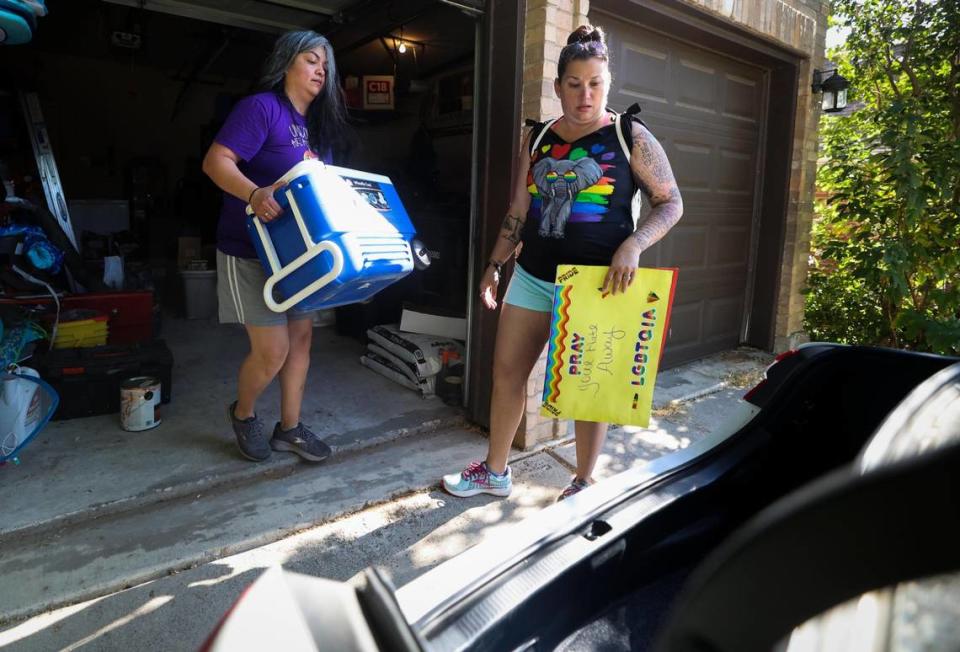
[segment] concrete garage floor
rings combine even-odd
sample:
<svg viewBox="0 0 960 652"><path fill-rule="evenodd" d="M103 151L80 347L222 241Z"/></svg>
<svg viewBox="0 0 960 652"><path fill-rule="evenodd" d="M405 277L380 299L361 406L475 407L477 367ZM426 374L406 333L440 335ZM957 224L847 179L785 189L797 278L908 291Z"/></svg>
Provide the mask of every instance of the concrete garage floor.
<svg viewBox="0 0 960 652"><path fill-rule="evenodd" d="M569 480L574 452L572 440L557 440L532 451L514 453L515 492L505 501L482 496L459 501L436 490L439 476L483 455L487 439L462 420L461 412L434 400L424 400L362 367L358 361L362 344L318 328L305 415L339 452L321 465L301 464L295 456L275 454L268 463L256 465L239 457L223 415L245 340L238 330L207 324L171 322L163 332L175 355L173 401L165 407L162 426L140 434L121 431L116 415L55 423L23 451L21 466L0 468L5 497L0 508L0 646L6 649L196 649L241 590L271 564L327 578L347 579L371 563L383 566L398 586L476 543L549 504ZM595 476L603 478L681 448L706 435L768 363L771 356L753 351L733 351L660 373L650 428L612 428ZM260 409L269 423L276 418L277 388L269 389Z"/></svg>
<svg viewBox="0 0 960 652"><path fill-rule="evenodd" d="M167 320L162 335L174 356L171 402L161 407L162 425L143 432L124 432L116 414L51 422L20 454L21 464L0 467L0 479L8 495L0 506L0 539L24 528L64 524L77 517L86 518L114 509L130 509L144 502L189 494L210 485L237 482L266 473L280 473L301 463L297 456L275 452L267 462L256 464L241 458L226 416L226 404L235 399L236 373L247 349L246 336L238 326L224 326L212 321ZM336 335L332 327L315 328L312 362L302 412L304 421L339 453L462 421L462 411L434 399L424 399L359 365L364 345L355 339ZM261 398L257 409L269 429L279 419L279 385L274 381Z"/></svg>
<svg viewBox="0 0 960 652"><path fill-rule="evenodd" d="M158 571L164 566L205 559L216 546L206 538L190 535L196 545L184 548L176 540L156 538L155 545L140 545L165 517L157 517L157 509L228 488L256 486L260 481L300 472L319 479L329 474L329 462L314 466L289 453L274 453L267 462L253 463L241 457L226 417L226 404L234 398L236 372L246 352L246 336L240 328L209 321L167 320L162 335L174 355L171 402L161 407L161 426L142 432L124 432L116 414L51 422L20 454L21 463L0 466L4 500L0 501L0 574L6 587L20 579L30 587L26 593L0 590L0 622L31 612L44 603L57 603ZM462 409L446 406L438 398L424 399L359 365L364 345L353 338L338 336L330 326L315 329L312 361L302 413L304 421L333 447L336 458L381 443L464 423ZM279 385L274 381L261 398L257 408L269 428L279 417ZM134 549L166 547L169 553L147 563L129 551L131 543ZM92 580L74 544L91 552L88 561L100 570ZM53 570L67 573L61 587L42 580ZM114 567L104 561L114 555L127 560ZM85 536L100 528L99 539ZM298 522L301 528L314 521Z"/></svg>

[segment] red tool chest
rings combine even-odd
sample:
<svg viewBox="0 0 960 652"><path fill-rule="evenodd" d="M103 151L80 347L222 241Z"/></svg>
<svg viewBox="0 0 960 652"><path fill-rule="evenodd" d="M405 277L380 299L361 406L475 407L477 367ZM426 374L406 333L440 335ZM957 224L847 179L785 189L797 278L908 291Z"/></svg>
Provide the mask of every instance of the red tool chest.
<svg viewBox="0 0 960 652"><path fill-rule="evenodd" d="M108 315L108 345L131 344L149 341L154 336L153 297L152 291L120 291L118 292L96 292L66 296L61 299L61 311L71 309L93 309ZM11 303L23 306L40 305L51 311L53 310L53 300L50 296L27 298L0 298L0 303Z"/></svg>

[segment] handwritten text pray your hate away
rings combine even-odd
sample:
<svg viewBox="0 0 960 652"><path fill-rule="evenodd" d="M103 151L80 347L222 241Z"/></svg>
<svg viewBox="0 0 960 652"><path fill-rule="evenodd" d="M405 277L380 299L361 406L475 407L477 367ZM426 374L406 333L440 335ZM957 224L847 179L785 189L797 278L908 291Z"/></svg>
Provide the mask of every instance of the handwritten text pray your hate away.
<svg viewBox="0 0 960 652"><path fill-rule="evenodd" d="M591 324L585 334L573 333L567 371L570 375L579 377L578 390L583 391L592 391L595 398L599 393L602 385L596 379L600 374L614 375L613 365L615 361L615 343L626 336L626 331L616 328L600 331L597 325ZM637 332L631 369L631 386L643 386L645 382L646 366L649 361L649 351L654 335L654 328L656 321L656 309L652 308L642 314L641 329Z"/></svg>

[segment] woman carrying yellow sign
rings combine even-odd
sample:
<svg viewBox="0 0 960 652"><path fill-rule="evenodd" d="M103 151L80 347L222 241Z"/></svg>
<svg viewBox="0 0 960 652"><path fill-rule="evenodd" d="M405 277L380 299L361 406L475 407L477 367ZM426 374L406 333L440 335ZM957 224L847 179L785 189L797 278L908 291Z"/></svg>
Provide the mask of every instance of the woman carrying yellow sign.
<svg viewBox="0 0 960 652"><path fill-rule="evenodd" d="M509 449L525 407L525 384L549 337L557 265L608 265L600 292L623 293L633 284L641 252L660 240L682 216L682 201L664 150L644 125L630 115L618 115L605 109L611 80L607 49L601 29L581 25L570 37L560 54L555 90L560 100L563 116L533 128L520 151L517 180L511 204L479 287L483 305L494 310L502 265L523 245L503 302L495 349L489 450L486 458L442 479L445 490L456 496L470 496L483 493L506 497L512 489L512 475L507 463ZM592 472L606 436L607 424L577 420L576 425L577 474L559 498L571 496L592 482ZM646 220L637 225L634 199L638 188L648 196L652 209Z"/></svg>

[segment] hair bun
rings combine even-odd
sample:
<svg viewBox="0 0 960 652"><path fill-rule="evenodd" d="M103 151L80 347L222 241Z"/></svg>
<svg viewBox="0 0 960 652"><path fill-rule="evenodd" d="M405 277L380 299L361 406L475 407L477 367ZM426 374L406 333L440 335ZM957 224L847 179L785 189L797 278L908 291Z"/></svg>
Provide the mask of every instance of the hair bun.
<svg viewBox="0 0 960 652"><path fill-rule="evenodd" d="M599 27L594 27L588 24L580 25L568 38L567 43L569 45L576 43L588 43L594 41L605 45L604 31Z"/></svg>

